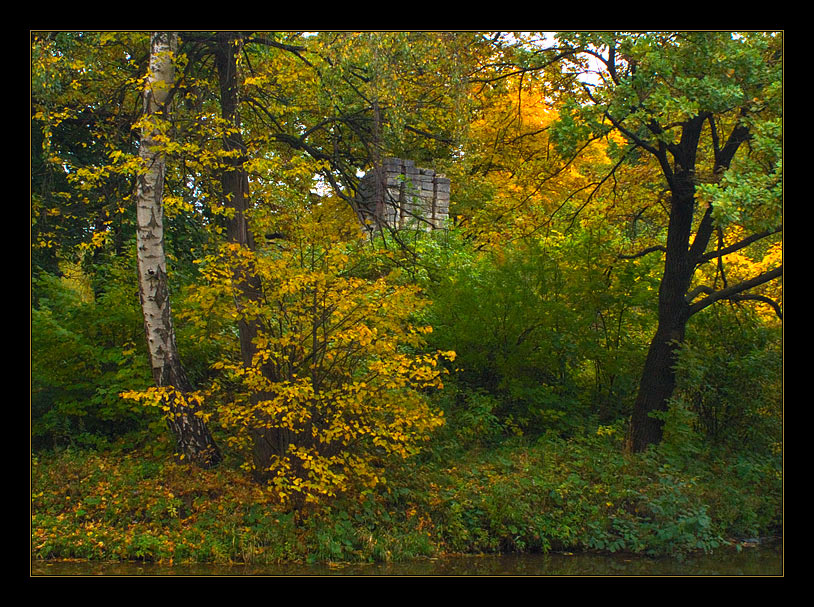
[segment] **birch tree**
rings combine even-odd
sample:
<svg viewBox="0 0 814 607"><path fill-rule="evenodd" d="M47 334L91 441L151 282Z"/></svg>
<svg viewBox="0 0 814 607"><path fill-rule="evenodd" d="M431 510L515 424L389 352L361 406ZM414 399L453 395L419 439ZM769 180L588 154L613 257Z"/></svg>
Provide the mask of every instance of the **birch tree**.
<svg viewBox="0 0 814 607"><path fill-rule="evenodd" d="M221 456L203 418L199 400L192 395L192 387L183 369L178 352L173 324L164 247L163 203L162 199L166 159L161 149L167 134L169 111L174 81L174 54L177 47L177 34L168 32L154 32L151 41L150 64L144 91L144 117L141 130L140 158L143 163L143 171L137 179L137 250L140 296L149 355L156 388L153 392L155 402L164 408L168 425L175 437L180 455L206 468L220 462Z"/></svg>

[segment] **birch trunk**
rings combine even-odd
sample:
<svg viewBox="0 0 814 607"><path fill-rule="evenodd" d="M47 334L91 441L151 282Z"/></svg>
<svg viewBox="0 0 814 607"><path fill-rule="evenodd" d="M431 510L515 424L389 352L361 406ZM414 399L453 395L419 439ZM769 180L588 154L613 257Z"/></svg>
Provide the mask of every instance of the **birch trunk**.
<svg viewBox="0 0 814 607"><path fill-rule="evenodd" d="M174 78L173 55L177 47L177 35L169 32L157 32L152 35L149 73L145 84L144 99L145 125L142 130L139 154L145 168L137 182L137 250L140 296L152 373L156 386L162 388L173 388L182 395L192 390L180 361L173 327L164 246L163 215L163 189L166 159L160 149L160 137L166 126ZM175 437L179 454L205 468L220 462L220 453L203 419L196 415L196 407L184 403L184 399L169 395L167 424Z"/></svg>

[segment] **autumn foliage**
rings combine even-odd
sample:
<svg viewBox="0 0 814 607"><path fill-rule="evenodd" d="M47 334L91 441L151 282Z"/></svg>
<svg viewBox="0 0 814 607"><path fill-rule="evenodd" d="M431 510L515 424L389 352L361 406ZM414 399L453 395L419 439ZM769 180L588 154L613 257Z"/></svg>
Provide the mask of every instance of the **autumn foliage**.
<svg viewBox="0 0 814 607"><path fill-rule="evenodd" d="M244 466L263 478L281 499L313 501L354 488L370 488L383 481L383 463L392 457L405 458L414 455L433 430L442 424L442 416L429 405L426 392L443 387L444 360L454 360L454 352L425 353L421 347L431 327L416 324L416 316L428 303L416 286L398 280L398 275L370 276L361 264L371 252L359 229L348 232L342 207L325 202L292 220L285 238L256 253L231 243L201 261L202 284L190 293L190 309L209 311L206 316L190 313L185 319L199 327L202 340L215 315L224 322L247 318L262 328L255 339L256 353L248 365L237 357L213 363L219 374L205 392L221 423L229 432L228 443L246 455ZM262 285L261 297L243 301L236 285L245 274L258 277ZM277 449L263 458L252 457L256 442L274 434Z"/></svg>
<svg viewBox="0 0 814 607"><path fill-rule="evenodd" d="M769 32L559 32L179 32L172 93L153 144L165 167L148 225L163 217L161 236L150 239L166 254L166 327L173 328L185 387L155 384L139 286L136 195L148 117L142 103L152 50L149 32L35 32L31 44L32 451L35 549L44 557L80 555L92 558L232 559L239 549L279 558L384 559L405 536L416 542L411 553L564 549L657 551L712 549L731 534L747 537L773 532L782 518L783 340L782 35ZM392 157L450 178L449 223L433 231L362 224L354 209L362 181ZM169 416L208 427L224 458L216 468L199 470L183 456ZM629 451L633 412L659 427ZM666 262L693 253L669 278ZM82 448L114 455L83 458ZM388 515L398 530L379 527Z"/></svg>

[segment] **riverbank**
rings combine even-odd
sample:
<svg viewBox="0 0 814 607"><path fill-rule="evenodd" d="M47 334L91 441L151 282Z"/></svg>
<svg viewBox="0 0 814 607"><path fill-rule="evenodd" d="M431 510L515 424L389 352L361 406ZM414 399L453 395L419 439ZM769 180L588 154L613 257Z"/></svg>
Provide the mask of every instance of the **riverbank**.
<svg viewBox="0 0 814 607"><path fill-rule="evenodd" d="M618 554L570 553L479 555L458 555L416 559L400 562L374 563L282 563L270 565L198 563L194 564L173 564L142 562L115 562L82 560L64 561L33 561L31 568L31 576L146 576L159 577L216 576L220 577L281 576L337 577L468 576L535 576L558 577L581 576L607 577L634 576L728 576L777 577L783 575L783 560L782 543L769 542L738 551L734 549L718 550L711 554L700 553L679 558Z"/></svg>
<svg viewBox="0 0 814 607"><path fill-rule="evenodd" d="M146 453L64 451L58 454L39 454L32 459L32 557L36 559L79 559L174 564L219 563L262 565L285 563L390 563L455 554L510 554L559 552L639 555L653 557L710 553L734 546L732 539L779 535L782 519L782 479L779 460L721 453L690 457L658 450L634 456L624 453L612 433L606 436L566 440L553 437L508 440L498 445L455 450L439 448L390 472L386 483L375 491L346 496L319 507L296 512L284 510L240 469L227 463L209 472Z"/></svg>

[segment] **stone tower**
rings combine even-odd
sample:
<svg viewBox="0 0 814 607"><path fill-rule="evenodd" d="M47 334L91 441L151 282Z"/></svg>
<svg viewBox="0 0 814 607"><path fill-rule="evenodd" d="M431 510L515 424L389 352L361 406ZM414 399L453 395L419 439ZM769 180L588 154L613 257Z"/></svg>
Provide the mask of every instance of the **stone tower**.
<svg viewBox="0 0 814 607"><path fill-rule="evenodd" d="M357 210L363 223L372 229L382 224L394 229L407 228L431 230L443 228L448 218L450 193L450 180L430 169L416 167L414 161L397 158L386 158L380 167L368 173L361 179L357 192Z"/></svg>

